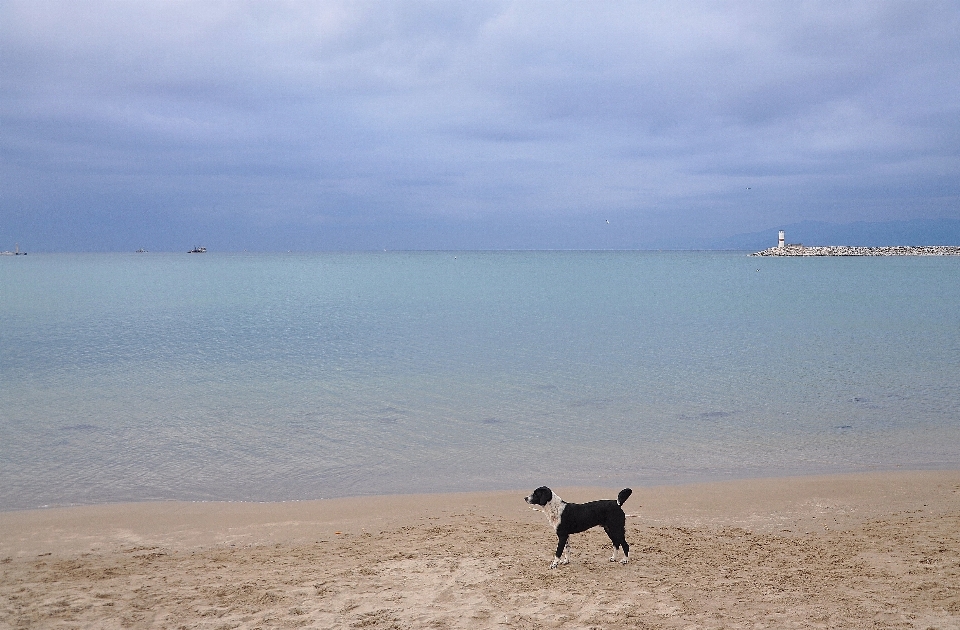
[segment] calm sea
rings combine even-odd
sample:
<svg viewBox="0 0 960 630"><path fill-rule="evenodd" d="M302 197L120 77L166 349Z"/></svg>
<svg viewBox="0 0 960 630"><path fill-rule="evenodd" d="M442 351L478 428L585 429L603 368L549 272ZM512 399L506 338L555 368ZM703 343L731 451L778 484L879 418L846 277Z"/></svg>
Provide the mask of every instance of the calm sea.
<svg viewBox="0 0 960 630"><path fill-rule="evenodd" d="M0 510L57 505L149 500L290 500L365 494L529 488L543 483L618 486L827 472L960 467L960 258L750 258L742 253L692 252L394 252L299 254L144 254L32 255L0 258Z"/></svg>

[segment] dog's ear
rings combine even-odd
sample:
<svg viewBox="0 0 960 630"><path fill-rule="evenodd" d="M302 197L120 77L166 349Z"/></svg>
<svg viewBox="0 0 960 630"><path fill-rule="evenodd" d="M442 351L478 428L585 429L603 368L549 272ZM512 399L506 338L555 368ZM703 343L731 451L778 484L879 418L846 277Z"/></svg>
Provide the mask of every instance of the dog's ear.
<svg viewBox="0 0 960 630"><path fill-rule="evenodd" d="M547 486L542 486L535 491L534 494L538 501L537 502L541 505L545 505L551 501L553 497L552 491Z"/></svg>

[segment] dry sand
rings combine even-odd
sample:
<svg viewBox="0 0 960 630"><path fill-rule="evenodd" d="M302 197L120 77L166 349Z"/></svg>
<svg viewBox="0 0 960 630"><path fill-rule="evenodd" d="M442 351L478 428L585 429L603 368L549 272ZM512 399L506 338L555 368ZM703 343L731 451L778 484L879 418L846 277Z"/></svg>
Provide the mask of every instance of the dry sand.
<svg viewBox="0 0 960 630"><path fill-rule="evenodd" d="M543 517L521 501L531 487L516 492L382 497L273 504L163 502L0 513L0 627L111 628L210 628L303 627L334 628L960 628L960 471L891 473L742 481L677 487L637 488L626 505L631 561L627 566L610 563L607 538L597 529L571 538L571 564L549 570L556 539ZM556 488L567 501L613 498L618 489Z"/></svg>

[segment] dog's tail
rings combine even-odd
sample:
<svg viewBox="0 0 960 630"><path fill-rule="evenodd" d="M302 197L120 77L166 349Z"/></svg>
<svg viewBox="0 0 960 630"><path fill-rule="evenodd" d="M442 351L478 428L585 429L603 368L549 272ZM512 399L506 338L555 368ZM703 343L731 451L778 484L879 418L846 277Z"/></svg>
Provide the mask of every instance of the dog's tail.
<svg viewBox="0 0 960 630"><path fill-rule="evenodd" d="M625 502L632 494L632 490L629 488L624 488L618 495L617 501L618 505L622 506Z"/></svg>

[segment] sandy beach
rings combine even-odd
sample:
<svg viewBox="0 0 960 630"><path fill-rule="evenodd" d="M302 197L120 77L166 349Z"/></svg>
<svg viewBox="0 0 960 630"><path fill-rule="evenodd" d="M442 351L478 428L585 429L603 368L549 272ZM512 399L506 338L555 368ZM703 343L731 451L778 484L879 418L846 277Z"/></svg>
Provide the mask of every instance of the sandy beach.
<svg viewBox="0 0 960 630"><path fill-rule="evenodd" d="M251 628L266 627L367 628L920 628L960 628L960 471L883 473L742 481L671 487L637 488L625 506L632 560L625 566L609 562L609 542L599 529L572 537L569 565L548 569L556 539L545 518L521 501L530 488L512 492L374 497L287 503L140 503L0 513L0 628ZM568 502L614 497L619 488L554 488Z"/></svg>

